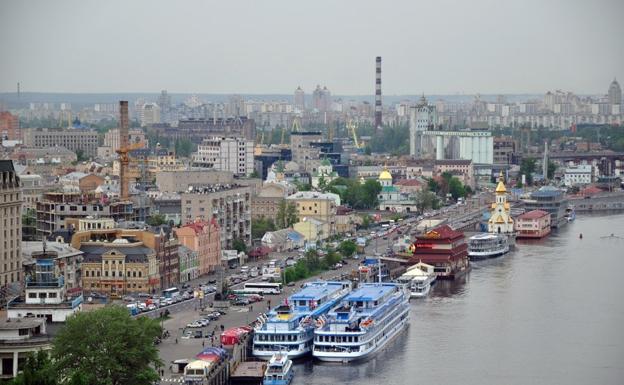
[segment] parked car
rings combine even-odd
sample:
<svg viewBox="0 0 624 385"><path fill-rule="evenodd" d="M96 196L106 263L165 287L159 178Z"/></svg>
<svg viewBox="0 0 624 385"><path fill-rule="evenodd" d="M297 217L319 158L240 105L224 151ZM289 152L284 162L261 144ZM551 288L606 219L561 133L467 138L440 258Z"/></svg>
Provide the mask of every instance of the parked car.
<svg viewBox="0 0 624 385"><path fill-rule="evenodd" d="M207 281L207 284L216 284L217 282L217 280L215 279L211 279Z"/></svg>
<svg viewBox="0 0 624 385"><path fill-rule="evenodd" d="M295 282L293 281L289 282L288 282L286 286L293 287L295 286Z"/></svg>
<svg viewBox="0 0 624 385"><path fill-rule="evenodd" d="M238 299L234 300L232 304L235 306L248 306L250 303L249 299L245 298L236 298Z"/></svg>

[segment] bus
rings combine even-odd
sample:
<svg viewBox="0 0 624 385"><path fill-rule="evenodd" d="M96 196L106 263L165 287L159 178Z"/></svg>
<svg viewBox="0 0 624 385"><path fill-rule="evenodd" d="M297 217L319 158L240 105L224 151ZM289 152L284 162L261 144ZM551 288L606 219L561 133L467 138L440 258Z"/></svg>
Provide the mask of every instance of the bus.
<svg viewBox="0 0 624 385"><path fill-rule="evenodd" d="M282 290L282 283L254 282L249 282L244 284L244 292L250 294L280 294Z"/></svg>
<svg viewBox="0 0 624 385"><path fill-rule="evenodd" d="M180 293L177 287L172 287L162 291L162 296L166 298L173 299L178 296L180 295Z"/></svg>

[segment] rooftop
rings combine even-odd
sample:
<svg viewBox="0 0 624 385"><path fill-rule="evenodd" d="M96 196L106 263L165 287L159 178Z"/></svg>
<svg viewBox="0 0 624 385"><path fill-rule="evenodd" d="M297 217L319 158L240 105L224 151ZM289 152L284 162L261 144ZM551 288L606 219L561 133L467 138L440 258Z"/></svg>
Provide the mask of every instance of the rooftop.
<svg viewBox="0 0 624 385"><path fill-rule="evenodd" d="M533 192L531 195L532 198L541 197L554 197L561 196L563 195L563 191L551 186L543 186L538 190Z"/></svg>
<svg viewBox="0 0 624 385"><path fill-rule="evenodd" d="M293 300L317 300L322 298L334 292L339 291L342 287L344 283L338 282L330 282L319 281L306 284L303 289L289 297Z"/></svg>
<svg viewBox="0 0 624 385"><path fill-rule="evenodd" d="M384 283L380 284L376 283L365 283L356 290L349 294L345 299L347 301L375 301L391 292L396 288L396 284L392 283Z"/></svg>
<svg viewBox="0 0 624 385"><path fill-rule="evenodd" d="M31 317L21 318L12 319L8 318L0 319L0 330L13 330L17 329L34 328L42 325L45 323L45 319Z"/></svg>
<svg viewBox="0 0 624 385"><path fill-rule="evenodd" d="M134 246L131 244L112 244L110 243L106 245L84 245L80 248L84 253L84 258L83 262L100 262L102 258L102 255L112 250L118 251L126 256L125 260L129 263L142 263L147 262L147 256L155 253L153 250L145 246Z"/></svg>
<svg viewBox="0 0 624 385"><path fill-rule="evenodd" d="M463 232L453 230L450 226L446 225L442 225L431 230L425 234L415 237L420 240L427 239L453 239L464 236Z"/></svg>
<svg viewBox="0 0 624 385"><path fill-rule="evenodd" d="M520 219L530 219L528 220L537 219L551 214L548 213L548 212L540 210L533 210L522 214L517 218Z"/></svg>

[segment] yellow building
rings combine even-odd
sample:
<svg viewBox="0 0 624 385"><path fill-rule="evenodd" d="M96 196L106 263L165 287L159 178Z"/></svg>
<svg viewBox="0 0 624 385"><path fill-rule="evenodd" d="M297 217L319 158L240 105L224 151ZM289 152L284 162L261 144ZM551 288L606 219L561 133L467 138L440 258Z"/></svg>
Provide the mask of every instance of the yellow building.
<svg viewBox="0 0 624 385"><path fill-rule="evenodd" d="M309 191L300 191L286 198L289 203L295 203L297 210L299 219L306 218L315 219L326 223L328 227L327 237L336 234L336 218L337 208L340 204L340 198L337 194L329 193L321 193ZM305 235L307 233L301 233Z"/></svg>
<svg viewBox="0 0 624 385"><path fill-rule="evenodd" d="M314 242L321 241L327 239L330 235L330 227L328 223L323 221L318 220L313 218L304 218L300 221L293 225L293 229L303 235L307 242Z"/></svg>
<svg viewBox="0 0 624 385"><path fill-rule="evenodd" d="M510 205L507 201L507 193L503 178L503 175L501 171L499 178L499 182L495 191L496 195L496 201L491 206L491 216L488 222L488 232L493 233L498 233L509 234L514 232L514 221L511 216Z"/></svg>

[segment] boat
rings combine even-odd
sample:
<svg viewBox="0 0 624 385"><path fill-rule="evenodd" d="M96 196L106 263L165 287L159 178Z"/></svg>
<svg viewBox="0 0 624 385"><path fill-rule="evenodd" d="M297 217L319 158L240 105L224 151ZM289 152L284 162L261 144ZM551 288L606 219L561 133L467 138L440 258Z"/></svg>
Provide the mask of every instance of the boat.
<svg viewBox="0 0 624 385"><path fill-rule="evenodd" d="M436 275L434 271L434 267L424 263L420 262L415 265L409 267L405 273L397 279L397 282L405 284L410 293L410 298L422 298L428 295L432 286L436 279Z"/></svg>
<svg viewBox="0 0 624 385"><path fill-rule="evenodd" d="M378 282L380 283L365 283L345 297L342 301L325 316L320 319L314 332L314 338L313 357L321 361L347 363L353 361L368 359L380 351L409 324L409 300L410 294L402 283Z"/></svg>
<svg viewBox="0 0 624 385"><path fill-rule="evenodd" d="M573 205L568 205L564 216L567 221L570 222L574 221L576 217L575 213L575 209Z"/></svg>
<svg viewBox="0 0 624 385"><path fill-rule="evenodd" d="M300 291L291 295L280 304L271 310L255 327L252 354L258 358L268 360L278 353L287 354L292 360L309 354L312 350L315 325L319 318L325 314L353 289L350 282L326 281L316 281L305 284Z"/></svg>
<svg viewBox="0 0 624 385"><path fill-rule="evenodd" d="M503 234L479 233L469 238L468 245L468 257L472 260L491 258L503 255L510 251L509 241L507 235Z"/></svg>
<svg viewBox="0 0 624 385"><path fill-rule="evenodd" d="M287 355L283 353L276 353L271 358L267 366L263 379L263 385L288 385L291 383L294 376L293 362L289 359Z"/></svg>

